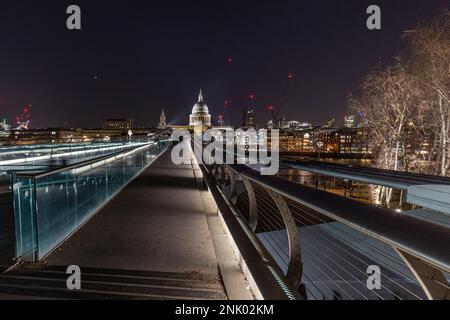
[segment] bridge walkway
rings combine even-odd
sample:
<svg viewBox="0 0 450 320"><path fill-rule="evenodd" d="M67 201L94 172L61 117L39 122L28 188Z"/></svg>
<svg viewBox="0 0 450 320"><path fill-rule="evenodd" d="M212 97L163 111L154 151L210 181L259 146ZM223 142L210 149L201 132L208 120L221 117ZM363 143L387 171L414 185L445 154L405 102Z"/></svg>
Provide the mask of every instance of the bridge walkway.
<svg viewBox="0 0 450 320"><path fill-rule="evenodd" d="M171 162L169 149L144 171L42 263L23 266L2 276L0 280L0 294L19 296L39 296L43 297L108 299L112 298L153 299L252 299L252 294L246 289L247 284L224 233L218 224L217 210L205 203L213 201L209 193L199 185L198 172L193 165L176 165ZM70 265L78 265L81 270L82 291L69 291L66 287L66 268Z"/></svg>

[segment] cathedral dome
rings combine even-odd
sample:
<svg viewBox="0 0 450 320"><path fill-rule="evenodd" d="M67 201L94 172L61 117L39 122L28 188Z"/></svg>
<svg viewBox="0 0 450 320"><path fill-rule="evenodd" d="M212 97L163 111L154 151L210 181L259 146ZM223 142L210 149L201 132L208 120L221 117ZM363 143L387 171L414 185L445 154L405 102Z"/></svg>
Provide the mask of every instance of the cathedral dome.
<svg viewBox="0 0 450 320"><path fill-rule="evenodd" d="M211 115L209 114L209 110L207 105L206 104L203 100L203 96L201 88L200 91L198 98L198 102L193 106L192 112L189 118L189 122L190 126L195 126L200 125L211 126Z"/></svg>
<svg viewBox="0 0 450 320"><path fill-rule="evenodd" d="M209 110L207 105L206 104L203 100L202 90L200 90L198 101L193 107L192 112L193 115L198 114L209 114Z"/></svg>

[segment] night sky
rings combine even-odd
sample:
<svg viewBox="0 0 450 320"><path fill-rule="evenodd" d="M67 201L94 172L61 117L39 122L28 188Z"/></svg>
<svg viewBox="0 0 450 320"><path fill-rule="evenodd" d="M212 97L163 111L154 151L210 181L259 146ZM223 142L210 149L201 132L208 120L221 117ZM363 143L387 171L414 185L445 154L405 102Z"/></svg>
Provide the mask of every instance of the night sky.
<svg viewBox="0 0 450 320"><path fill-rule="evenodd" d="M121 1L78 0L32 1L2 1L0 8L0 117L6 117L11 124L26 104L32 103L32 127L57 126L99 127L105 117L133 116L137 126L148 126L157 124L161 108L165 108L169 123L185 124L200 87L204 90L205 99L214 117L223 110L224 100L230 100L227 122L237 125L243 110L237 92L256 94L256 115L260 123L269 118L266 104L279 105L286 91L287 74L294 71L297 83L287 91L283 112L286 118L319 124L335 117L340 123L346 111L346 98L349 93L357 91L362 77L380 61L386 63L406 45L401 36L403 31L413 28L420 21L441 13L449 1L437 0L329 0L301 1L266 0L152 1L135 0ZM366 27L366 7L371 4L378 4L382 10L382 31L369 31ZM80 5L82 12L82 31L69 31L66 27L66 7L71 4ZM226 67L229 55L234 60L231 68Z"/></svg>

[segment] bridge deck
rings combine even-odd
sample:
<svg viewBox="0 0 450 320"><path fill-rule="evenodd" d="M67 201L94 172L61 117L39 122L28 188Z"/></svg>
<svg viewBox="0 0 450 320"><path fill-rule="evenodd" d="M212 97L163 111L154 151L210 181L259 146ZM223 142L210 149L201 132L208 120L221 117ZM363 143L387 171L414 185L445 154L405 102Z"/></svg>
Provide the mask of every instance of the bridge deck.
<svg viewBox="0 0 450 320"><path fill-rule="evenodd" d="M133 298L198 298L212 299L237 298L244 299L253 297L245 288L245 280L231 249L216 226L210 222L213 215L218 222L217 211L212 210L204 196L210 195L198 184L198 170L192 165L174 165L170 160L170 149L164 153L73 235L59 248L48 256L42 264L21 267L0 279L0 292L4 294L24 294L30 296L40 296L54 297L57 289L56 296L72 298L107 298L124 295ZM83 292L67 293L65 268L70 265L77 265L81 268ZM240 280L243 289L233 289L226 294L222 279L227 284L226 274L234 274L231 283L236 283L236 279ZM235 260L236 264L230 268L230 260ZM221 261L228 261L225 269ZM19 286L22 291L10 289ZM220 244L217 239L222 239ZM50 294L49 287L53 290Z"/></svg>
<svg viewBox="0 0 450 320"><path fill-rule="evenodd" d="M75 264L86 267L179 272L194 272L218 275L218 267L205 214L193 170L191 165L174 166L170 159L170 152L166 152L149 167L74 235L61 249L50 256L47 262L50 264L63 265Z"/></svg>

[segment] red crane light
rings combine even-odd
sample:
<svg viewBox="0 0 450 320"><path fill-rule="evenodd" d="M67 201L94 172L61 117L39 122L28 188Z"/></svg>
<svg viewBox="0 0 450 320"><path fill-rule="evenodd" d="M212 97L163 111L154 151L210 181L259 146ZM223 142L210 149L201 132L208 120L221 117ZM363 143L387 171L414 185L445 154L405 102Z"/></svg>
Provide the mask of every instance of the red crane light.
<svg viewBox="0 0 450 320"><path fill-rule="evenodd" d="M256 97L256 95L254 94L250 94L249 97L250 100L254 100Z"/></svg>

